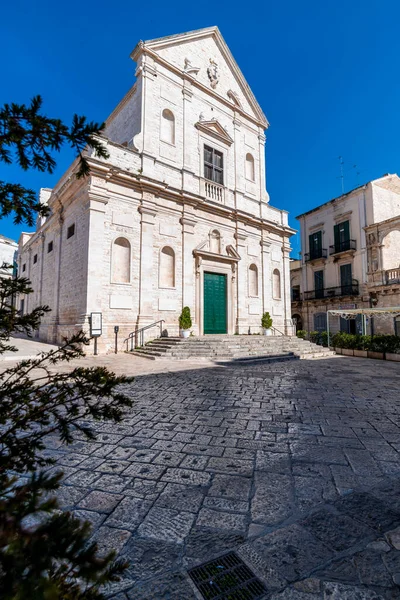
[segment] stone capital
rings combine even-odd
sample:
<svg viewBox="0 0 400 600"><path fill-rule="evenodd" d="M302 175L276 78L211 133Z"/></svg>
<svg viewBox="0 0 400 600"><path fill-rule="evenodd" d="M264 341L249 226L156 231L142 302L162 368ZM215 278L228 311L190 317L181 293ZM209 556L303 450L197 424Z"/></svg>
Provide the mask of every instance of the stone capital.
<svg viewBox="0 0 400 600"><path fill-rule="evenodd" d="M258 136L259 141L260 145L265 145L266 141L266 137L264 133L260 133Z"/></svg>
<svg viewBox="0 0 400 600"><path fill-rule="evenodd" d="M194 230L195 226L198 222L192 218L184 216L185 217L181 217L180 222L182 226L183 233L194 234Z"/></svg>
<svg viewBox="0 0 400 600"><path fill-rule="evenodd" d="M157 210L153 207L148 206L144 205L138 206L138 210L141 215L141 222L147 224L154 225L154 220L157 213Z"/></svg>
<svg viewBox="0 0 400 600"><path fill-rule="evenodd" d="M182 94L184 99L187 100L191 100L193 93L191 82L184 80L183 83Z"/></svg>
<svg viewBox="0 0 400 600"><path fill-rule="evenodd" d="M235 232L234 236L237 242L238 247L244 247L248 236L247 235L247 234L239 232Z"/></svg>
<svg viewBox="0 0 400 600"><path fill-rule="evenodd" d="M270 251L271 243L269 240L264 240L264 239L260 241L261 249L262 247L262 252L267 253L271 252Z"/></svg>

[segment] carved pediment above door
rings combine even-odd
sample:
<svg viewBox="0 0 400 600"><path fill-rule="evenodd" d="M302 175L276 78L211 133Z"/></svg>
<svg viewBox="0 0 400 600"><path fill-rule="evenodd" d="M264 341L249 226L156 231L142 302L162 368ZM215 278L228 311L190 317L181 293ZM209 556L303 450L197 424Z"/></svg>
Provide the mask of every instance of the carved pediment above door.
<svg viewBox="0 0 400 600"><path fill-rule="evenodd" d="M234 141L227 132L224 127L220 124L218 120L214 119L208 121L202 120L195 123L195 127L199 130L216 139L230 146Z"/></svg>
<svg viewBox="0 0 400 600"><path fill-rule="evenodd" d="M233 246L231 245L226 246L225 252L222 251L217 253L210 246L210 240L206 239L197 246L193 251L193 255L197 258L209 260L215 260L230 263L236 263L241 260L241 257Z"/></svg>

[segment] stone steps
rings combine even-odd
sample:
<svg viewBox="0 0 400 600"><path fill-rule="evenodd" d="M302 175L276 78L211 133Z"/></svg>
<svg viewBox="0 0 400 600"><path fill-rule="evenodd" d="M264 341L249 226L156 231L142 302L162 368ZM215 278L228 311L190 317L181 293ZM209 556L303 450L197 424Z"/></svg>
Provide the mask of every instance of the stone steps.
<svg viewBox="0 0 400 600"><path fill-rule="evenodd" d="M204 360L241 362L252 361L263 361L267 362L303 358L311 359L332 356L333 352L328 349L295 337L239 336L204 336L202 337L191 337L186 339L178 338L159 338L147 343L143 348L136 348L131 354L152 360L161 359L180 360L193 359Z"/></svg>

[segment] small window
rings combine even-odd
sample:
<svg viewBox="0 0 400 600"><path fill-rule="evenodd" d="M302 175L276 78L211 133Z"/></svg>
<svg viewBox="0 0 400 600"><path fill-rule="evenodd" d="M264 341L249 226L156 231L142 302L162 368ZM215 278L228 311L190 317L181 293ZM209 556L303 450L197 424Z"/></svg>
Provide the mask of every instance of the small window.
<svg viewBox="0 0 400 600"><path fill-rule="evenodd" d="M257 297L258 295L258 270L256 265L252 264L249 268L249 296L253 297Z"/></svg>
<svg viewBox="0 0 400 600"><path fill-rule="evenodd" d="M323 332L327 330L327 314L326 312L324 313L318 313L314 314L314 330L319 332Z"/></svg>
<svg viewBox="0 0 400 600"><path fill-rule="evenodd" d="M245 169L246 179L253 181L255 180L255 173L254 160L253 156L249 153L247 153L246 156L246 160Z"/></svg>
<svg viewBox="0 0 400 600"><path fill-rule="evenodd" d="M51 241L48 243L47 252L49 253L53 251L53 241Z"/></svg>
<svg viewBox="0 0 400 600"><path fill-rule="evenodd" d="M71 238L75 233L75 224L73 224L69 226L67 230L67 239Z"/></svg>
<svg viewBox="0 0 400 600"><path fill-rule="evenodd" d="M38 259L38 255L36 254L35 254L33 259L33 263L36 264Z"/></svg>
<svg viewBox="0 0 400 600"><path fill-rule="evenodd" d="M169 143L173 145L175 144L175 118L172 112L168 109L164 109L162 113L161 124L161 133L160 137L162 141Z"/></svg>
<svg viewBox="0 0 400 600"><path fill-rule="evenodd" d="M223 153L205 145L204 147L204 177L218 184L223 185L224 178L223 177Z"/></svg>
<svg viewBox="0 0 400 600"><path fill-rule="evenodd" d="M26 264L23 264L22 271L25 272L26 270Z"/></svg>

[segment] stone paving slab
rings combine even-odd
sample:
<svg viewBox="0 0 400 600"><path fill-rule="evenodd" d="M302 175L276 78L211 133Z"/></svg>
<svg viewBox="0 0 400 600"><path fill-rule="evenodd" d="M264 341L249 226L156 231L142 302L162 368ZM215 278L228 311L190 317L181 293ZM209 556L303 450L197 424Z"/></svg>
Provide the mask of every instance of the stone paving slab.
<svg viewBox="0 0 400 600"><path fill-rule="evenodd" d="M145 361L149 370L124 389L136 402L121 423L93 423L97 439L92 443L80 438L68 449L51 436L46 450L66 473L60 492L61 504L91 522L102 552L113 547L131 562L122 582L106 592L117 600L172 598L183 600L200 597L187 577L187 569L235 549L266 584L266 599L400 599L400 419L399 368L396 364L347 357L266 365L254 365L223 368L204 364L192 370L181 364L173 370L163 361L161 373ZM125 357L107 357L107 366L132 375ZM141 368L134 358L128 357L133 371Z"/></svg>

